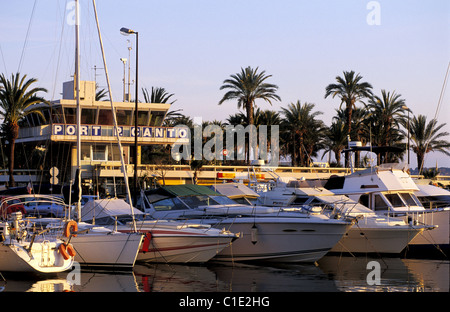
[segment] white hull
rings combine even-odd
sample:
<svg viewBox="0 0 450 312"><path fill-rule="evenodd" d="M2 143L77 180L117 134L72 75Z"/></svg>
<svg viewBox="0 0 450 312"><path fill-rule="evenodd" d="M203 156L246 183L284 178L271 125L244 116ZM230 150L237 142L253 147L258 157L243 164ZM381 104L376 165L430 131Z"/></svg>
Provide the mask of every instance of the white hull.
<svg viewBox="0 0 450 312"><path fill-rule="evenodd" d="M258 218L255 225L257 230L253 228L255 218L244 218L228 219L227 223L220 223L217 227L225 227L235 233L240 233L241 237L217 255L213 260L228 261L252 261L289 262L315 262L324 256L342 237L347 231L351 225L348 223L332 220L329 223L325 222L321 223L307 222L301 218L286 218L280 222L279 218Z"/></svg>
<svg viewBox="0 0 450 312"><path fill-rule="evenodd" d="M24 248L28 248L28 244L24 245L13 242L11 244L4 242L0 244L0 272L17 272L40 273L57 273L66 271L72 268L73 262L72 258L65 260L58 251L58 247L60 243L52 242L39 243L35 242L32 247L31 254Z"/></svg>
<svg viewBox="0 0 450 312"><path fill-rule="evenodd" d="M177 263L203 263L208 261L229 245L236 237L235 234L206 226L190 224L183 222L178 222L162 220L153 221L148 220L137 222L137 231L146 234L137 257L137 261L150 262ZM129 232L130 226L118 226L118 231Z"/></svg>
<svg viewBox="0 0 450 312"><path fill-rule="evenodd" d="M176 263L203 263L208 261L211 259L230 244L231 239L230 237L202 236L195 234L160 233L160 231L152 231L152 236L147 249L141 248L137 258L138 261L153 262ZM143 245L145 245L145 241L149 238L145 238Z"/></svg>
<svg viewBox="0 0 450 312"><path fill-rule="evenodd" d="M114 233L108 234L103 232L99 233L92 232L88 234L80 234L75 237L72 237L70 241L77 253L74 260L78 262L83 266L95 268L118 269L132 269L136 260L138 251L143 237L141 234L133 233Z"/></svg>
<svg viewBox="0 0 450 312"><path fill-rule="evenodd" d="M373 227L359 227L355 224L343 237L336 246L331 249L331 252L367 253L392 254L400 254L401 252L423 229L416 229L406 226L392 226L384 228L380 227L377 228Z"/></svg>
<svg viewBox="0 0 450 312"><path fill-rule="evenodd" d="M438 227L430 231L426 231L420 235L416 236L411 242L410 245L449 245L450 236L450 232L449 228L450 224L450 210L446 210L438 211L418 215L413 216L420 222L426 224L430 224L435 225Z"/></svg>

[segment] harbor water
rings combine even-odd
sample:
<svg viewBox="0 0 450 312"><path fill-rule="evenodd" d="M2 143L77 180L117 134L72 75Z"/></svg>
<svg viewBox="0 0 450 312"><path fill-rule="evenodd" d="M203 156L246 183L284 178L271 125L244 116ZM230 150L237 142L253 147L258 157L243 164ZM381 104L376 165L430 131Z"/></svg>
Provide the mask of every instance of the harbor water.
<svg viewBox="0 0 450 312"><path fill-rule="evenodd" d="M450 261L446 259L408 259L396 257L379 257L327 255L316 263L306 264L268 264L211 262L201 265L160 264L136 264L133 270L128 272L94 271L76 268L71 272L45 276L10 273L0 273L0 292L7 293L16 292L97 292L109 293L113 292L187 293L251 293L268 294L272 293L351 292L449 292Z"/></svg>

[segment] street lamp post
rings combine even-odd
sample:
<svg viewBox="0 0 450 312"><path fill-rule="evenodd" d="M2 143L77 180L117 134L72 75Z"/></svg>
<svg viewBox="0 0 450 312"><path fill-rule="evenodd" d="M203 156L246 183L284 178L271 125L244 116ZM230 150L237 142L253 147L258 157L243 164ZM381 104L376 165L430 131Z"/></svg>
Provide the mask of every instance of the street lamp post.
<svg viewBox="0 0 450 312"><path fill-rule="evenodd" d="M134 121L135 127L135 143L134 150L135 148L134 167L134 195L133 197L134 203L132 204L137 205L138 187L138 176L137 172L138 166L138 113L138 34L139 33L127 28L123 27L119 30L123 35L136 34L136 57L135 64L136 62L135 77L135 123Z"/></svg>

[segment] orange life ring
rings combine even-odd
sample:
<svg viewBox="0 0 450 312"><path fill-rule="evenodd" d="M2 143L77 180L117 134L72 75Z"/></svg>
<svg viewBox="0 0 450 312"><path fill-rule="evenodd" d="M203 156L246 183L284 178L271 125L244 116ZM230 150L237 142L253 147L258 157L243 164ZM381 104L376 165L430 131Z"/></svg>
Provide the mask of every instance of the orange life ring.
<svg viewBox="0 0 450 312"><path fill-rule="evenodd" d="M71 257L75 257L76 253L76 252L73 246L70 244L61 243L58 249L61 254L65 260L67 260Z"/></svg>
<svg viewBox="0 0 450 312"><path fill-rule="evenodd" d="M71 232L76 232L78 230L78 226L76 221L72 220L66 223L64 230L64 236L68 237L73 233ZM76 234L74 234L71 236L75 237L78 235Z"/></svg>

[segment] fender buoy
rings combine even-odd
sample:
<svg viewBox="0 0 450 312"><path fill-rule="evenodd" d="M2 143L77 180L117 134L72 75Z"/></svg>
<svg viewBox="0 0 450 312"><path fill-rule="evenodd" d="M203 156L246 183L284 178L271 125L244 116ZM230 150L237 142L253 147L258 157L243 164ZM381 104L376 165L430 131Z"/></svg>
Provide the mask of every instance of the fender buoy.
<svg viewBox="0 0 450 312"><path fill-rule="evenodd" d="M71 237L70 236L72 232L76 232L78 230L78 226L76 221L72 220L66 223L64 230L64 236L69 237ZM76 234L71 235L74 237L75 237L78 235Z"/></svg>
<svg viewBox="0 0 450 312"><path fill-rule="evenodd" d="M151 232L147 232L144 238L144 240L142 246L141 251L144 252L144 253L149 251L149 249L150 243L152 239L152 235Z"/></svg>
<svg viewBox="0 0 450 312"><path fill-rule="evenodd" d="M61 243L58 249L61 254L65 260L67 260L71 257L75 257L76 253L76 252L72 245L70 244L66 245L65 243Z"/></svg>

